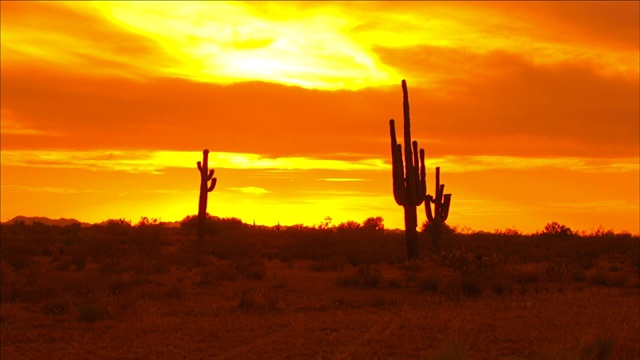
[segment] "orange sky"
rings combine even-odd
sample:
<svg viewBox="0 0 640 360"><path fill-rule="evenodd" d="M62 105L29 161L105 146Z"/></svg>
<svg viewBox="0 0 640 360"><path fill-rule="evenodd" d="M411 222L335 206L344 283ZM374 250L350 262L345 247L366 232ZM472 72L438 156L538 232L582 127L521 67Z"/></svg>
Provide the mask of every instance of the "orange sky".
<svg viewBox="0 0 640 360"><path fill-rule="evenodd" d="M219 180L209 199L210 214L264 224L319 224L328 215L335 223L382 215L388 228L403 227L403 210L394 203L391 188L388 119L402 120L401 79L408 80L414 137L427 152L428 192L433 193L435 166L440 166L447 191L453 194L449 224L481 230L513 228L532 233L554 220L580 231L603 227L639 234L639 118L639 2L246 2L90 2L1 2L1 221L20 215L76 218L87 223L122 217L136 222L142 215L171 222L197 212L199 177L195 164L204 148L211 149L210 162ZM418 210L419 222L426 220L423 206Z"/></svg>

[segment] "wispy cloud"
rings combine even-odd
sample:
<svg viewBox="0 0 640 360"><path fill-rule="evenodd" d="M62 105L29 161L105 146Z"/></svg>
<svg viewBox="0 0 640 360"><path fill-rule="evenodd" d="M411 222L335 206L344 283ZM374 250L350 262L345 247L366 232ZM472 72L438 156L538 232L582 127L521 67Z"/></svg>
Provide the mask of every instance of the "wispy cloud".
<svg viewBox="0 0 640 360"><path fill-rule="evenodd" d="M178 151L129 151L115 150L93 151L39 151L3 150L0 156L3 166L34 166L54 168L84 168L97 171L121 171L135 173L159 173L168 168L192 168L201 157L198 152ZM639 158L584 158L572 157L550 158L499 156L451 156L439 158L426 159L427 172L432 171L437 166L450 173L476 172L502 169L517 170L561 169L582 172L638 172L639 166ZM368 158L345 160L324 159L301 157L283 157L273 158L256 154L217 152L210 152L209 157L210 167L246 170L264 169L269 170L289 170L293 171L312 170L367 171L390 171L390 166L385 159ZM318 179L330 182L344 182L367 181L362 178L334 177Z"/></svg>
<svg viewBox="0 0 640 360"><path fill-rule="evenodd" d="M446 171L452 173L474 172L505 169L518 171L552 169L561 169L582 172L637 172L639 168L639 158L589 158L567 157L550 158L527 157L503 156L453 156L426 160L428 171L437 166L447 170Z"/></svg>
<svg viewBox="0 0 640 360"><path fill-rule="evenodd" d="M256 195L260 195L268 193L270 193L270 191L260 187L247 186L249 187L233 187L229 189L240 192L245 193Z"/></svg>
<svg viewBox="0 0 640 360"><path fill-rule="evenodd" d="M137 173L158 173L167 168L188 168L195 167L195 162L201 159L201 154L196 152L178 151L129 151L115 150L93 151L30 151L8 150L1 153L0 158L4 166L35 166L55 168L83 168L99 171L121 171ZM299 157L287 157L271 158L257 154L214 152L209 154L210 167L220 168L243 169L313 170L323 169L332 170L386 170L390 168L382 159L366 159L350 161Z"/></svg>
<svg viewBox="0 0 640 360"><path fill-rule="evenodd" d="M3 107L0 111L0 133L7 135L7 134L12 135L60 135L53 132L40 130L24 124L17 120L12 112Z"/></svg>
<svg viewBox="0 0 640 360"><path fill-rule="evenodd" d="M13 185L2 185L2 193L19 193L28 192L41 193L70 194L80 194L82 193L93 194L99 191L99 190L87 188L63 187L41 186L35 186Z"/></svg>
<svg viewBox="0 0 640 360"><path fill-rule="evenodd" d="M369 179L355 178L322 178L324 179L319 179L320 181L337 182L354 182L369 181Z"/></svg>

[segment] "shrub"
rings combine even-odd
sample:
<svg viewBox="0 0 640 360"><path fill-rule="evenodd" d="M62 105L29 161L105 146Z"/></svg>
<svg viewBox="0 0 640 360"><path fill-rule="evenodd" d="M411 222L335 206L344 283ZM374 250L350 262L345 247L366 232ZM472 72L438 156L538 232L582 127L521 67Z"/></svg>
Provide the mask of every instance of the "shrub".
<svg viewBox="0 0 640 360"><path fill-rule="evenodd" d="M547 235L554 235L562 238L566 238L572 234L573 234L573 231L568 227L555 221L553 222L545 224L542 234Z"/></svg>
<svg viewBox="0 0 640 360"><path fill-rule="evenodd" d="M27 267L32 261L32 256L28 253L27 249L20 247L15 247L13 248L3 248L2 251L4 253L2 257L7 263L9 265L17 272L18 272Z"/></svg>
<svg viewBox="0 0 640 360"><path fill-rule="evenodd" d="M580 351L581 359L586 360L602 360L610 358L613 353L614 345L613 341L609 338L598 338L592 342L582 347Z"/></svg>
<svg viewBox="0 0 640 360"><path fill-rule="evenodd" d="M78 271L84 270L86 266L88 260L87 255L82 252L78 251L72 255L70 260L71 264L75 266Z"/></svg>
<svg viewBox="0 0 640 360"><path fill-rule="evenodd" d="M127 271L127 267L123 260L119 258L113 258L111 259L105 259L100 265L98 269L101 272L109 274L121 274ZM65 263L59 263L57 269L64 271L67 266L64 266Z"/></svg>
<svg viewBox="0 0 640 360"><path fill-rule="evenodd" d="M440 285L440 278L437 276L433 274L428 274L430 275L424 275L419 278L419 287L424 290L428 292L438 292Z"/></svg>
<svg viewBox="0 0 640 360"><path fill-rule="evenodd" d="M582 282L586 281L587 277L587 275L586 271L579 267L573 268L570 275L572 280L576 282Z"/></svg>
<svg viewBox="0 0 640 360"><path fill-rule="evenodd" d="M495 294L500 295L504 294L507 289L507 287L505 283L500 281L494 281L491 286L492 291L495 293Z"/></svg>
<svg viewBox="0 0 640 360"><path fill-rule="evenodd" d="M357 267L355 276L342 277L338 279L338 284L342 286L349 287L354 287L358 286L363 287L370 287L368 288L376 287L382 282L383 278L383 274L380 265L374 264L364 264Z"/></svg>
<svg viewBox="0 0 640 360"><path fill-rule="evenodd" d="M626 277L621 273L612 273L606 269L602 268L598 268L591 272L591 273L588 277L589 282L598 285L610 287L620 287L626 285Z"/></svg>
<svg viewBox="0 0 640 360"><path fill-rule="evenodd" d="M264 279L267 274L267 269L266 265L264 261L258 258L252 258L248 259L234 259L232 262L232 266L243 279L260 280Z"/></svg>
<svg viewBox="0 0 640 360"><path fill-rule="evenodd" d="M199 284L204 285L210 285L216 282L223 281L234 281L238 278L238 274L236 270L232 267L226 263L216 263L210 267L203 269L200 274Z"/></svg>
<svg viewBox="0 0 640 360"><path fill-rule="evenodd" d="M453 279L448 279L441 283L439 289L439 293L443 295L452 300L459 300L464 294L463 289L459 280Z"/></svg>
<svg viewBox="0 0 640 360"><path fill-rule="evenodd" d="M124 292L127 287L129 286L128 282L123 279L119 278L115 278L117 279L112 279L108 284L108 293L111 295L119 295Z"/></svg>
<svg viewBox="0 0 640 360"><path fill-rule="evenodd" d="M81 306L79 313L79 321L87 323L93 323L99 321L105 320L107 314L107 310L102 306L98 304L92 303L86 303Z"/></svg>
<svg viewBox="0 0 640 360"><path fill-rule="evenodd" d="M467 275L462 277L460 281L460 286L464 294L471 297L478 297L482 295L484 291L484 287L482 281L478 276L471 275Z"/></svg>
<svg viewBox="0 0 640 360"><path fill-rule="evenodd" d="M71 308L71 304L67 301L62 299L53 299L46 302L42 305L42 312L46 315L57 316L68 314Z"/></svg>
<svg viewBox="0 0 640 360"><path fill-rule="evenodd" d="M167 298L170 299L179 299L184 297L185 292L184 287L180 284L173 284L167 289L166 294Z"/></svg>
<svg viewBox="0 0 640 360"><path fill-rule="evenodd" d="M357 275L360 280L362 285L366 287L376 287L381 283L383 276L382 270L380 265L374 264L367 264L358 266Z"/></svg>
<svg viewBox="0 0 640 360"><path fill-rule="evenodd" d="M511 269L512 275L514 282L525 285L528 284L536 284L540 282L542 275L544 271L536 267L531 264L523 265L517 268Z"/></svg>
<svg viewBox="0 0 640 360"><path fill-rule="evenodd" d="M343 270L347 262L346 258L336 256L326 260L320 261L316 261L310 266L310 270L315 271L336 271Z"/></svg>
<svg viewBox="0 0 640 360"><path fill-rule="evenodd" d="M279 300L275 293L270 289L266 289L262 287L254 290L242 290L237 293L238 303L238 307L243 310L262 311L274 310L278 308Z"/></svg>

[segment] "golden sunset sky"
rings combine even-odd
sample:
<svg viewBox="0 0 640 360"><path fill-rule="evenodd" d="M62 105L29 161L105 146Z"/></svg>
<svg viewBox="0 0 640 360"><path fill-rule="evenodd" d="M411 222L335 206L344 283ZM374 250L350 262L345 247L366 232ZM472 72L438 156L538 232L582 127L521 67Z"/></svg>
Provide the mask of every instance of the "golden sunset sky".
<svg viewBox="0 0 640 360"><path fill-rule="evenodd" d="M555 220L576 230L604 228L639 233L639 106L639 2L183 2L1 2L1 221L20 215L74 218L91 223L119 217L137 222L143 216L172 222L196 213L200 178L196 166L205 148L211 149L210 164L216 171L218 186L209 196L209 214L263 224L319 224L327 215L336 223L382 215L387 228L403 228L403 212L392 197L389 119L402 123L401 79L407 80L411 105L413 138L427 151L428 193L434 194L434 168L440 165L447 192L453 193L448 225L483 230L515 228L527 233L542 229L545 224ZM419 223L425 220L424 207L418 208Z"/></svg>

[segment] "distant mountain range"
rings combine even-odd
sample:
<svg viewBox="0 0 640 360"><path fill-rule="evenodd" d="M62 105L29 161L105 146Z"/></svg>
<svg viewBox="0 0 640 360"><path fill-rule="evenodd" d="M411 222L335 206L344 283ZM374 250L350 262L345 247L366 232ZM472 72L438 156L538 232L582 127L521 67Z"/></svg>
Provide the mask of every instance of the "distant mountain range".
<svg viewBox="0 0 640 360"><path fill-rule="evenodd" d="M27 225L31 225L34 223L41 223L45 225L58 226L64 226L74 224L79 224L83 227L87 227L95 224L83 222L75 219L59 218L61 219L52 219L45 217L31 216L33 217L25 216L17 216L1 224L11 224L19 222L23 222ZM168 227L180 227L181 221L176 221L172 222L161 222L162 225ZM97 224L102 225L106 224L110 220L107 220ZM131 224L135 226L135 223Z"/></svg>
<svg viewBox="0 0 640 360"><path fill-rule="evenodd" d="M64 226L78 223L82 226L89 226L92 224L81 222L75 219L59 218L61 219L52 219L45 217L39 217L17 216L3 223L4 224L11 224L19 222L23 222L28 225L32 225L35 221L45 225Z"/></svg>

